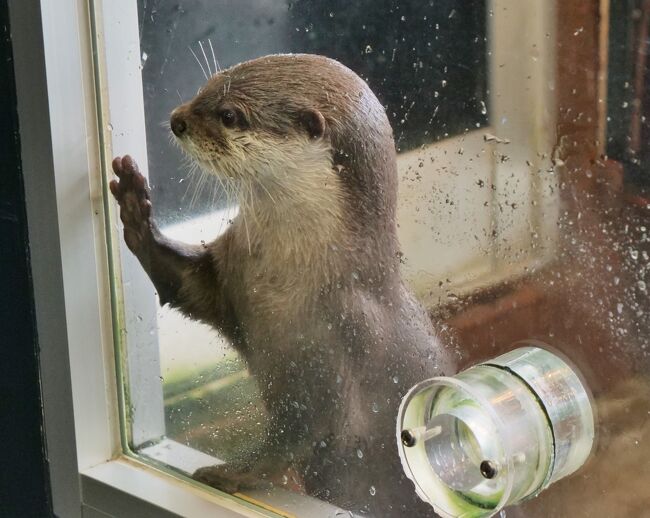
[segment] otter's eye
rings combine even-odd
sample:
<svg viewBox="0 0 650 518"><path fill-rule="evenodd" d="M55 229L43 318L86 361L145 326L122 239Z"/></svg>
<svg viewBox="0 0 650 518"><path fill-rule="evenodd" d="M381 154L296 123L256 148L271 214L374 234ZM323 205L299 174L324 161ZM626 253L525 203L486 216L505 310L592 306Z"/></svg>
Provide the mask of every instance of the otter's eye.
<svg viewBox="0 0 650 518"><path fill-rule="evenodd" d="M223 109L219 114L221 120L224 125L229 128L234 126L236 122L237 118L235 111L228 109Z"/></svg>

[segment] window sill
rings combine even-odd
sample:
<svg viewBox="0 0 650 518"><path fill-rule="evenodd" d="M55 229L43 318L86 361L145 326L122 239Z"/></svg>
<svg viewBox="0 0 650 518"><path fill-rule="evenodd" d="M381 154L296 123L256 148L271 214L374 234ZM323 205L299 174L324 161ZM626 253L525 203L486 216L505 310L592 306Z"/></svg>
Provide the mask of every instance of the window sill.
<svg viewBox="0 0 650 518"><path fill-rule="evenodd" d="M252 491L240 498L206 488L181 475L172 475L133 458L122 456L116 459L97 465L82 472L81 477L83 497L84 517L111 516L146 518L161 518L182 516L187 518L212 516L227 517L271 517L294 518L302 516L355 516L317 499L278 488L267 491L262 490ZM147 455L161 460L183 471L194 470L199 459L202 466L207 458L215 463L219 461L176 442L166 439L157 445L147 448Z"/></svg>
<svg viewBox="0 0 650 518"><path fill-rule="evenodd" d="M92 510L101 509L103 513L113 516L146 518L151 517L160 518L182 516L189 518L210 516L229 517L265 517L282 515L254 508L252 505L228 495L195 487L190 483L154 469L133 459L122 456L117 459L100 464L82 472L81 479L84 507ZM84 517L88 514L84 509Z"/></svg>

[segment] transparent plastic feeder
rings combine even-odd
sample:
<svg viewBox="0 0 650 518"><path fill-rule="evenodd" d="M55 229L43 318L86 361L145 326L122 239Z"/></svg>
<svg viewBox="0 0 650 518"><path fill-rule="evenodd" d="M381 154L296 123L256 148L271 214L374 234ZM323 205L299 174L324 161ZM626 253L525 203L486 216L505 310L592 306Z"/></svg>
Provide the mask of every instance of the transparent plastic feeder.
<svg viewBox="0 0 650 518"><path fill-rule="evenodd" d="M419 383L408 392L400 406L397 427L398 448L405 473L414 483L418 495L444 517L490 517L505 507L535 496L552 483L576 471L588 459L594 440L594 418L590 396L577 371L565 360L541 347L526 346L470 368L452 377L438 377Z"/></svg>

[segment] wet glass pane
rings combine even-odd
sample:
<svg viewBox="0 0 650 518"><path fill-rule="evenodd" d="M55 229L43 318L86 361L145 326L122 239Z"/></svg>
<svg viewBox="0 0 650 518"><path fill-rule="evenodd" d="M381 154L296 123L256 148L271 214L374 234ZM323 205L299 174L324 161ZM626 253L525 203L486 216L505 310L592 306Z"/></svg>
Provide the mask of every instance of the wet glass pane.
<svg viewBox="0 0 650 518"><path fill-rule="evenodd" d="M532 499L501 513L508 517L643 516L650 505L650 350L649 284L650 258L650 117L649 2L553 1L315 1L138 1L149 183L154 217L161 230L137 257L153 281L161 305L151 317L162 395L132 375L127 384L161 406L162 431L149 441L130 440L134 450L225 491L247 496L300 516L330 516L335 510L315 507L320 500L357 514L375 516L435 516L404 475L397 451L396 422L400 400L413 385L432 376L449 375L514 349L520 340L539 340L571 361L592 393L596 417L596 444L585 466ZM310 53L334 58L352 71L341 72L333 62L297 56L239 63L277 53ZM132 423L151 408L139 392L128 409ZM123 362L144 362L131 342ZM194 245L182 249L173 239Z"/></svg>

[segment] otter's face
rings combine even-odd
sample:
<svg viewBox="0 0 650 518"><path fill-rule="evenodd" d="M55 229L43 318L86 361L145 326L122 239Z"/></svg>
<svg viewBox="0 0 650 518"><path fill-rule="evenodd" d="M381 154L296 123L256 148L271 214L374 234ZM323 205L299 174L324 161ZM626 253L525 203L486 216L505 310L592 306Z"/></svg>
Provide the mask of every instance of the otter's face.
<svg viewBox="0 0 650 518"><path fill-rule="evenodd" d="M295 181L294 170L332 170L330 146L324 117L318 110L310 107L307 98L300 104L287 102L286 97L291 97L291 92L285 92L285 102L281 104L276 101L277 92L268 91L268 85L258 85L237 74L237 67L212 76L193 100L176 108L172 113L170 123L172 132L183 149L205 169L222 177L278 184L285 178Z"/></svg>

